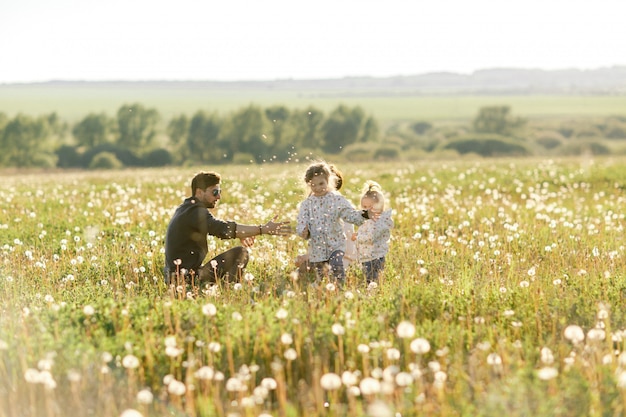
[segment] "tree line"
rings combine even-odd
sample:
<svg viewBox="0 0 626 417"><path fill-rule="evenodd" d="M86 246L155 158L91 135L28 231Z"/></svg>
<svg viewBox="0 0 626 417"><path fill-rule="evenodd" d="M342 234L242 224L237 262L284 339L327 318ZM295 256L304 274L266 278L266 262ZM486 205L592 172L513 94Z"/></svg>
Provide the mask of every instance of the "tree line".
<svg viewBox="0 0 626 417"><path fill-rule="evenodd" d="M235 163L283 162L313 156L339 155L344 159L354 161L415 159L427 157L454 157L464 155L487 157L502 156L608 154L626 154L626 116L617 115L597 120L527 120L513 115L510 107L505 105L481 107L471 123L442 123L437 125L425 120L396 121L381 132L377 121L358 107L338 106L327 114L312 106L302 109L290 109L281 105L264 108L250 105L225 115L201 109L191 115L182 114L165 121L156 109L137 103L121 106L113 117L103 113L91 113L72 125L62 120L54 113L36 117L19 114L12 118L0 113L0 167L118 168L127 167Z"/></svg>
<svg viewBox="0 0 626 417"><path fill-rule="evenodd" d="M201 109L191 116L181 114L164 123L157 109L135 103L122 105L113 117L103 113L90 113L73 125L63 122L55 113L37 117L19 114L12 119L0 113L0 144L3 151L0 157L0 166L9 167L114 168L124 166L158 166L178 164L286 161L301 155L312 153L338 154L349 144L373 142L379 140L379 128L375 119L365 114L362 108L340 105L327 115L315 107L294 110L281 105L266 108L250 105L225 116Z"/></svg>

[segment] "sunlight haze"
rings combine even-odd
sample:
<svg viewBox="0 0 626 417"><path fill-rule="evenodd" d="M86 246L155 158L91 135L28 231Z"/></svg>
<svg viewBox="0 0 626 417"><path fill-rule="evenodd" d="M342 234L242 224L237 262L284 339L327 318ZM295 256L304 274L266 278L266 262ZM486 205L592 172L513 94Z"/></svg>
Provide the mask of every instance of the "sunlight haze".
<svg viewBox="0 0 626 417"><path fill-rule="evenodd" d="M580 0L510 0L453 0L421 1L321 0L308 2L283 0L251 1L232 0L223 2L184 0L173 2L138 0L130 1L22 0L0 4L0 47L2 51L0 66L0 83L65 80L211 80L215 81L336 78L358 76L385 77L443 71L467 73L486 68L593 69L626 64L626 27L623 23L622 0L600 0L592 2Z"/></svg>

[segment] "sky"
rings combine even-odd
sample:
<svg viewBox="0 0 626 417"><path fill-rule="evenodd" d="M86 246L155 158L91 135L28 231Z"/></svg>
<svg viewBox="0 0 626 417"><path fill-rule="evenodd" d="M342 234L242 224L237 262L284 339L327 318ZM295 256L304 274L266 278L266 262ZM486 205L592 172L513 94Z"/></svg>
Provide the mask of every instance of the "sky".
<svg viewBox="0 0 626 417"><path fill-rule="evenodd" d="M467 74L486 68L567 69L594 69L626 64L626 3L622 0L316 0L169 0L5 0L0 5L0 83L18 83L57 80L206 80L217 81L338 78L367 76L382 77L413 75L443 71Z"/></svg>

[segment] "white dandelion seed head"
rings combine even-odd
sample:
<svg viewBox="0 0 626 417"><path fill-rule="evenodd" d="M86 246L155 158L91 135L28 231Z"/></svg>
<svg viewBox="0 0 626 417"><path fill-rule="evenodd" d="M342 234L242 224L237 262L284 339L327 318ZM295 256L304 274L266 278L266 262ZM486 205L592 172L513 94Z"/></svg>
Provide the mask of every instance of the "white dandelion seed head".
<svg viewBox="0 0 626 417"><path fill-rule="evenodd" d="M323 389L329 391L337 390L341 387L342 383L340 376L334 373L325 373L320 379L320 384Z"/></svg>
<svg viewBox="0 0 626 417"><path fill-rule="evenodd" d="M430 344L427 339L422 338L418 338L413 340L410 344L410 348L412 352L422 355L430 351Z"/></svg>
<svg viewBox="0 0 626 417"><path fill-rule="evenodd" d="M212 380L215 374L215 372L213 368L205 365L196 370L194 374L196 378L197 378L201 380Z"/></svg>
<svg viewBox="0 0 626 417"><path fill-rule="evenodd" d="M273 378L269 377L268 377L261 379L261 386L268 390L275 390L277 387L277 381Z"/></svg>
<svg viewBox="0 0 626 417"><path fill-rule="evenodd" d="M185 384L182 382L174 379L169 383L167 387L168 393L173 394L171 395L181 396L185 394L187 390Z"/></svg>
<svg viewBox="0 0 626 417"><path fill-rule="evenodd" d="M346 334L345 333L345 328L340 323L336 323L332 325L331 329L333 333L334 334L338 336Z"/></svg>
<svg viewBox="0 0 626 417"><path fill-rule="evenodd" d="M143 417L143 414L139 411L135 409L125 409L120 415L120 417Z"/></svg>
<svg viewBox="0 0 626 417"><path fill-rule="evenodd" d="M398 325L396 329L396 332L399 337L404 339L405 338L411 338L415 335L416 331L415 325L408 321L401 321Z"/></svg>
<svg viewBox="0 0 626 417"><path fill-rule="evenodd" d="M367 377L360 381L359 387L361 394L366 395L374 395L379 393L381 389L380 381L372 377Z"/></svg>
<svg viewBox="0 0 626 417"><path fill-rule="evenodd" d="M297 351L291 347L284 352L284 358L290 361L294 361L296 358L297 360Z"/></svg>
<svg viewBox="0 0 626 417"><path fill-rule="evenodd" d="M149 405L153 402L154 396L152 392L150 390L146 389L141 389L137 394L137 399L138 403L145 405Z"/></svg>
<svg viewBox="0 0 626 417"><path fill-rule="evenodd" d="M551 367L547 366L542 368L537 371L537 377L540 379L545 381L553 379L557 377L558 375L558 370L553 367Z"/></svg>
<svg viewBox="0 0 626 417"><path fill-rule="evenodd" d="M131 354L125 356L122 360L122 364L124 368L129 369L133 369L138 368L140 364L139 359L135 356Z"/></svg>
<svg viewBox="0 0 626 417"><path fill-rule="evenodd" d="M202 306L202 313L206 316L210 317L214 317L217 313L217 309L215 305L211 303L209 303Z"/></svg>
<svg viewBox="0 0 626 417"><path fill-rule="evenodd" d="M586 338L583 330L580 326L576 325L570 325L565 328L564 333L564 337L568 340L575 344L582 342Z"/></svg>

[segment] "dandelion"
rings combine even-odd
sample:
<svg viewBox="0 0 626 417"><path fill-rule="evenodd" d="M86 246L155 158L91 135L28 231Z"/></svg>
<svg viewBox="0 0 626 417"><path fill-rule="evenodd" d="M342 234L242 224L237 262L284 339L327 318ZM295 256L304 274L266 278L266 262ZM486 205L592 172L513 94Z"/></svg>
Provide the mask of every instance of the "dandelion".
<svg viewBox="0 0 626 417"><path fill-rule="evenodd" d="M413 383L414 379L412 374L405 372L399 372L395 377L395 383L400 387L405 387L410 385Z"/></svg>
<svg viewBox="0 0 626 417"><path fill-rule="evenodd" d="M430 351L430 344L427 339L421 338L417 338L412 341L410 345L410 348L412 352L422 355Z"/></svg>
<svg viewBox="0 0 626 417"><path fill-rule="evenodd" d="M336 323L332 325L331 329L333 333L334 334L338 336L346 334L345 333L345 329L341 324L337 323Z"/></svg>
<svg viewBox="0 0 626 417"><path fill-rule="evenodd" d="M141 389L137 394L137 399L138 403L146 405L152 404L154 396L152 392L150 390L146 389Z"/></svg>
<svg viewBox="0 0 626 417"><path fill-rule="evenodd" d="M554 361L554 357L552 351L547 347L543 347L540 352L540 360L545 364L552 364Z"/></svg>
<svg viewBox="0 0 626 417"><path fill-rule="evenodd" d="M143 414L137 410L135 409L125 409L120 415L120 417L143 417Z"/></svg>
<svg viewBox="0 0 626 417"><path fill-rule="evenodd" d="M226 390L230 392L240 392L245 390L244 385L241 380L237 378L232 377L227 380L226 385Z"/></svg>
<svg viewBox="0 0 626 417"><path fill-rule="evenodd" d="M391 348L387 350L387 358L390 360L397 360L399 359L401 355L399 350L395 348Z"/></svg>
<svg viewBox="0 0 626 417"><path fill-rule="evenodd" d="M202 312L205 316L214 317L217 313L217 309L215 305L211 303L209 303L202 306Z"/></svg>
<svg viewBox="0 0 626 417"><path fill-rule="evenodd" d="M134 369L138 367L140 363L138 358L135 356L130 354L128 355L127 355L123 358L122 363L123 367L127 369Z"/></svg>
<svg viewBox="0 0 626 417"><path fill-rule="evenodd" d="M326 290L329 292L334 292L336 290L336 286L332 283L328 283L326 286Z"/></svg>
<svg viewBox="0 0 626 417"><path fill-rule="evenodd" d="M280 308L276 313L275 317L281 320L287 318L288 314L287 310L283 309L285 308Z"/></svg>
<svg viewBox="0 0 626 417"><path fill-rule="evenodd" d="M243 316L238 312L233 312L231 316L233 320L237 321L241 321L243 318Z"/></svg>
<svg viewBox="0 0 626 417"><path fill-rule="evenodd" d="M291 348L289 348L284 352L284 356L287 360L292 361L296 359L297 359L297 353L295 349Z"/></svg>
<svg viewBox="0 0 626 417"><path fill-rule="evenodd" d="M583 341L585 337L585 335L581 327L576 325L570 325L565 328L564 333L564 337L572 342L572 343L577 344Z"/></svg>
<svg viewBox="0 0 626 417"><path fill-rule="evenodd" d="M529 286L529 282L525 280L524 280L519 283L521 284L519 284L521 288L528 288Z"/></svg>
<svg viewBox="0 0 626 417"><path fill-rule="evenodd" d="M197 370L196 370L194 374L196 378L203 380L212 380L215 374L214 370L212 367L206 366L202 366L202 367Z"/></svg>
<svg viewBox="0 0 626 417"><path fill-rule="evenodd" d="M291 345L293 342L293 338L290 334L286 333L283 333L281 336L281 343L285 345Z"/></svg>
<svg viewBox="0 0 626 417"><path fill-rule="evenodd" d="M497 366L502 364L502 358L496 353L492 353L487 356L487 364L494 366Z"/></svg>
<svg viewBox="0 0 626 417"><path fill-rule="evenodd" d="M354 299L354 294L350 291L346 291L344 294L344 298L348 300L350 300Z"/></svg>
<svg viewBox="0 0 626 417"><path fill-rule="evenodd" d="M384 402L380 400L376 400L368 405L367 410L367 415L374 417L393 417L394 413L390 407Z"/></svg>
<svg viewBox="0 0 626 417"><path fill-rule="evenodd" d="M83 307L83 313L87 316L91 316L95 314L95 309L91 305L87 305Z"/></svg>
<svg viewBox="0 0 626 417"><path fill-rule="evenodd" d="M398 324L398 325L396 329L397 335L401 338L405 339L406 338L411 338L415 335L416 329L414 325L411 322L407 321L403 321Z"/></svg>
<svg viewBox="0 0 626 417"><path fill-rule="evenodd" d="M267 377L261 380L261 386L268 390L275 390L277 387L277 381L273 378Z"/></svg>
<svg viewBox="0 0 626 417"><path fill-rule="evenodd" d="M444 387L447 380L447 374L440 370L434 373L434 379L433 383L436 388L440 389Z"/></svg>
<svg viewBox="0 0 626 417"><path fill-rule="evenodd" d="M626 389L626 371L621 371L623 372L620 372L617 378L617 384L618 388L622 389Z"/></svg>
<svg viewBox="0 0 626 417"><path fill-rule="evenodd" d="M370 377L366 377L361 381L359 385L360 391L363 395L373 395L379 393L381 389L381 384L377 379Z"/></svg>
<svg viewBox="0 0 626 417"><path fill-rule="evenodd" d="M588 331L587 336L588 340L593 341L601 341L605 339L606 335L606 334L605 330L597 328L593 328Z"/></svg>
<svg viewBox="0 0 626 417"><path fill-rule="evenodd" d="M368 345L364 344L359 344L357 347L358 352L362 354L364 354L369 353L370 349L370 348Z"/></svg>
<svg viewBox="0 0 626 417"><path fill-rule="evenodd" d="M342 383L348 387L356 385L358 381L358 377L356 373L348 371L344 371L341 376L341 379Z"/></svg>
<svg viewBox="0 0 626 417"><path fill-rule="evenodd" d="M218 342L210 342L208 346L209 351L216 353L220 351L221 349L221 344Z"/></svg>
<svg viewBox="0 0 626 417"><path fill-rule="evenodd" d="M545 381L553 379L558 376L558 370L552 367L543 367L537 371L537 377L540 379Z"/></svg>
<svg viewBox="0 0 626 417"><path fill-rule="evenodd" d="M168 393L172 394L173 395L180 396L184 395L186 391L186 387L184 383L180 381L174 379L169 383L167 387Z"/></svg>
<svg viewBox="0 0 626 417"><path fill-rule="evenodd" d="M320 379L320 384L323 389L329 391L336 390L340 388L342 383L341 379L338 374L332 373L325 373Z"/></svg>

